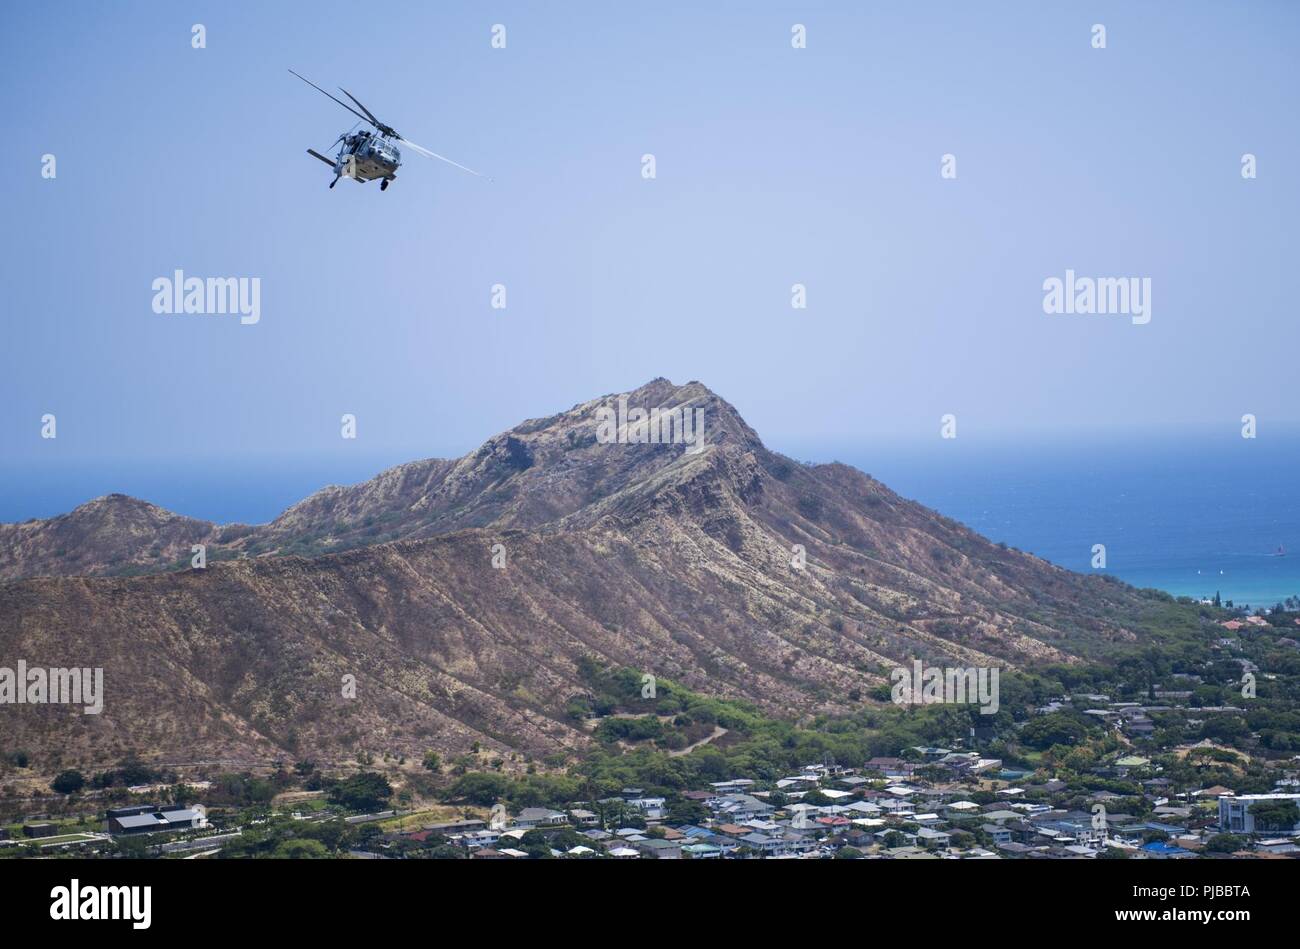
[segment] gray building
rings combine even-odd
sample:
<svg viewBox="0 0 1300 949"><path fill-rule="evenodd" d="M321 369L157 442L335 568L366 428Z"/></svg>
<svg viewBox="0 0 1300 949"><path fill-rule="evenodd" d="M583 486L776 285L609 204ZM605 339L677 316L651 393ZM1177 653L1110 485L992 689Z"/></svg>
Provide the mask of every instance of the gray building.
<svg viewBox="0 0 1300 949"><path fill-rule="evenodd" d="M1290 801L1295 802L1300 808L1300 794L1282 793L1233 795L1219 797L1219 825L1224 832L1250 834L1267 832L1272 833L1300 833L1300 822L1290 828L1271 828L1265 831L1256 827L1255 815L1250 812L1253 805Z"/></svg>
<svg viewBox="0 0 1300 949"><path fill-rule="evenodd" d="M115 835L126 835L164 831L173 831L199 829L207 826L206 811L200 804L190 807L183 805L167 805L160 808L116 816L110 813L108 821L109 833ZM136 808L125 808L120 810L136 810Z"/></svg>

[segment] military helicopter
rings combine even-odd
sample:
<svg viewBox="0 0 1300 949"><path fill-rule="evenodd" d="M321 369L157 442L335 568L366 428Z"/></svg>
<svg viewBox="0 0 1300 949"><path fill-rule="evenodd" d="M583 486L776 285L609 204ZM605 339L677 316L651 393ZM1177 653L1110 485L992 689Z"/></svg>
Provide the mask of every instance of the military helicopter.
<svg viewBox="0 0 1300 949"><path fill-rule="evenodd" d="M374 127L375 133L368 130L344 132L335 141L335 145L342 143L337 156L331 159L313 149L307 149L307 153L330 166L336 175L328 187L332 189L342 177L348 177L360 183L379 179L381 192L394 180L401 163L401 153L394 142L399 142L422 155L443 161L478 177L487 177L476 171L429 150L404 138L392 127L381 122L353 95L341 87L341 91L351 99L361 111L359 112L290 68L290 72L356 115L363 121Z"/></svg>

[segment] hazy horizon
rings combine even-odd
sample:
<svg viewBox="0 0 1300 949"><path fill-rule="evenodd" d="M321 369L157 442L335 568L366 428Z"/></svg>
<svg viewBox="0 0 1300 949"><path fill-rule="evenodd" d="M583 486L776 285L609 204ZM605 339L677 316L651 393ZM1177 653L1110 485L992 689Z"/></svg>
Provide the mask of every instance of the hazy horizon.
<svg viewBox="0 0 1300 949"><path fill-rule="evenodd" d="M887 487L983 534L1077 571L1089 572L1093 543L1108 545L1108 571L1131 583L1199 597L1221 592L1225 599L1265 606L1300 593L1300 505L1296 504L1293 472L1300 467L1300 434L1291 429L1279 437L1254 440L1204 429L1146 433L1142 438L1020 438L1013 442L971 438L828 444L764 444L799 461L848 463L883 482ZM119 491L183 515L223 523L264 523L327 484L358 484L392 466L431 457L460 457L462 451L432 452L413 457L360 452L315 456L254 456L147 464L135 459L40 465L0 472L12 488L0 496L0 522L60 515L95 497ZM1288 548L1292 557L1272 557L1277 546Z"/></svg>

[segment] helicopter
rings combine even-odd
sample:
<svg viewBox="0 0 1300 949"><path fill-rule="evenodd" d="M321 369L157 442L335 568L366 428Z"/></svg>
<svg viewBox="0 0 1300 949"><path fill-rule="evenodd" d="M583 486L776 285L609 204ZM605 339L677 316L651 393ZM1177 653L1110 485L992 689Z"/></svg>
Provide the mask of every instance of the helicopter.
<svg viewBox="0 0 1300 949"><path fill-rule="evenodd" d="M332 189L343 176L361 183L379 179L381 192L385 190L394 179L401 164L401 153L396 143L400 143L425 156L443 161L478 177L488 177L476 171L403 138L394 128L379 121L358 99L345 89L338 87L361 111L357 110L291 69L291 73L321 92L374 128L374 132L366 130L344 132L333 144L341 146L337 156L332 159L311 148L307 149L307 153L328 165L334 170L334 178L328 186Z"/></svg>

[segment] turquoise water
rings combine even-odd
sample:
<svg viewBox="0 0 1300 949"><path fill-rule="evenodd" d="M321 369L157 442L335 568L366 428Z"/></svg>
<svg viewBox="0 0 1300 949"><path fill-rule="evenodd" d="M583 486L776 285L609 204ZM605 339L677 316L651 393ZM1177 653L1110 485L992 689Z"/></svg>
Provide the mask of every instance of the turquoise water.
<svg viewBox="0 0 1300 949"><path fill-rule="evenodd" d="M1267 607L1300 591L1300 438L1245 440L1237 436L1079 445L1017 443L988 448L950 445L907 453L842 452L840 458L875 475L898 492L926 504L985 535L1074 570L1090 572L1093 544L1106 546L1106 570L1131 583L1195 597L1221 596L1234 602ZM1275 556L1281 546L1288 554Z"/></svg>

